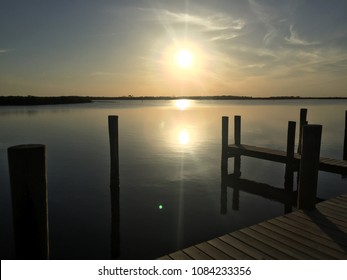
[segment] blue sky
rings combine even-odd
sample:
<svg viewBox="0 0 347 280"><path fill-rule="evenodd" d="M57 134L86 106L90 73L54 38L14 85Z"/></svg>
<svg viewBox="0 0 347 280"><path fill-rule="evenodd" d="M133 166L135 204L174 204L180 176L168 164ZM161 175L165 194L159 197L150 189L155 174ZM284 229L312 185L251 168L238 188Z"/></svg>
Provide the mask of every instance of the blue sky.
<svg viewBox="0 0 347 280"><path fill-rule="evenodd" d="M217 95L222 94L256 96L281 96L285 95L316 96L347 96L347 1L343 0L213 0L184 0L166 1L144 0L136 1L94 0L44 0L0 0L0 95L90 95L94 96L151 95ZM184 69L178 66L175 58L179 49L189 50L192 57L192 65Z"/></svg>

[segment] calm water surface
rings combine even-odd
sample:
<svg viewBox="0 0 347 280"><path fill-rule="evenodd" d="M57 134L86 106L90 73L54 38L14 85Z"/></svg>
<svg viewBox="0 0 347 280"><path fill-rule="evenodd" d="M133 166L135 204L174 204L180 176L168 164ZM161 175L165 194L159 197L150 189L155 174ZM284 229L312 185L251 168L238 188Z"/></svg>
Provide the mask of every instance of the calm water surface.
<svg viewBox="0 0 347 280"><path fill-rule="evenodd" d="M119 241L111 232L112 216L111 212L109 151L107 115L119 115L120 186L120 251L119 259L151 259L190 245L212 238L284 213L284 204L241 191L238 210L232 209L233 191L229 189L227 195L227 214L221 214L221 116L230 116L230 131L233 131L233 115L242 115L242 143L285 150L286 144L287 124L289 120L298 121L300 108L308 108L308 123L323 124L321 156L341 159L343 147L344 119L347 101L312 101L182 101L131 101L97 102L89 104L22 107L0 107L0 189L1 259L14 258L11 201L6 148L18 144L41 143L47 146L47 169L49 205L50 249L52 259L108 259L116 257L111 252L111 245ZM242 178L268 184L278 188L284 188L284 165L250 158L242 158L241 166ZM329 198L347 192L347 182L339 175L320 172L319 177L318 194L319 198ZM233 142L233 135L229 135L229 142Z"/></svg>

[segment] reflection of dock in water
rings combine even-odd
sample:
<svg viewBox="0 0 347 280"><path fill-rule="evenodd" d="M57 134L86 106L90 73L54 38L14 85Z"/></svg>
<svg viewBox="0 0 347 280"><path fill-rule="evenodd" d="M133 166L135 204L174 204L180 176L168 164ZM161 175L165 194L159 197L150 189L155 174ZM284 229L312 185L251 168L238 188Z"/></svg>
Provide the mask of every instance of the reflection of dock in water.
<svg viewBox="0 0 347 280"><path fill-rule="evenodd" d="M242 229L161 257L160 259L340 259L347 260L347 194L316 204L316 209L309 211L300 210Z"/></svg>

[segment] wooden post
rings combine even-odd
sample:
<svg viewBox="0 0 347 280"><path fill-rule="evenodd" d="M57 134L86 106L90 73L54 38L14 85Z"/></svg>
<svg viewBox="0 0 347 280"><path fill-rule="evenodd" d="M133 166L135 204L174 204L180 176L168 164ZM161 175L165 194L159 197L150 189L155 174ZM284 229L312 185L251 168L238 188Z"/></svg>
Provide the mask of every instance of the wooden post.
<svg viewBox="0 0 347 280"><path fill-rule="evenodd" d="M234 131L235 143L236 145L240 145L241 143L241 116L234 116Z"/></svg>
<svg viewBox="0 0 347 280"><path fill-rule="evenodd" d="M300 111L300 118L299 135L298 152L299 153L301 154L302 140L302 130L304 125L307 125L307 110L306 108L302 108Z"/></svg>
<svg viewBox="0 0 347 280"><path fill-rule="evenodd" d="M291 211L291 204L292 206L291 200L293 191L294 173L294 157L295 141L295 137L296 123L292 121L288 121L287 143L287 160L285 168L285 180L284 185L285 189L285 193L287 197L289 202L288 205L286 203L285 210L286 213Z"/></svg>
<svg viewBox="0 0 347 280"><path fill-rule="evenodd" d="M109 141L110 143L110 151L111 173L111 185L119 185L119 153L118 132L118 116L108 116Z"/></svg>
<svg viewBox="0 0 347 280"><path fill-rule="evenodd" d="M8 148L8 158L12 200L15 247L16 259L48 259L49 255L48 220L47 194L46 173L46 150L44 145L38 144L31 144L27 145L21 145Z"/></svg>
<svg viewBox="0 0 347 280"><path fill-rule="evenodd" d="M228 151L227 153L228 147L228 139L229 131L228 133L229 127L229 119L227 116L223 116L222 119L222 160L221 165L223 170L222 169L222 173L225 171L223 171L225 168L227 172L228 156Z"/></svg>
<svg viewBox="0 0 347 280"><path fill-rule="evenodd" d="M235 145L241 145L241 116L234 116L234 137ZM234 175L238 178L240 178L241 174L241 157L238 155L237 154L234 158Z"/></svg>
<svg viewBox="0 0 347 280"><path fill-rule="evenodd" d="M293 181L294 163L294 159L295 139L295 135L296 123L292 121L288 122L287 143L287 148L286 152L287 160L285 170L285 189L291 191L293 190Z"/></svg>
<svg viewBox="0 0 347 280"><path fill-rule="evenodd" d="M120 256L120 203L119 199L120 194L119 183L120 185L119 176L119 146L118 123L118 116L108 116L109 141L110 143L110 159L111 165L110 172L110 176L111 214L111 259L118 259Z"/></svg>
<svg viewBox="0 0 347 280"><path fill-rule="evenodd" d="M300 164L300 173L298 195L298 208L301 209L310 210L315 208L318 178L319 165L320 149L321 143L322 125L307 125L303 127L302 154Z"/></svg>
<svg viewBox="0 0 347 280"><path fill-rule="evenodd" d="M288 123L287 140L287 157L288 161L292 161L294 157L295 143L295 138L296 122L292 121L289 121Z"/></svg>
<svg viewBox="0 0 347 280"><path fill-rule="evenodd" d="M343 160L347 160L347 111L345 111L345 122L344 137L344 145Z"/></svg>

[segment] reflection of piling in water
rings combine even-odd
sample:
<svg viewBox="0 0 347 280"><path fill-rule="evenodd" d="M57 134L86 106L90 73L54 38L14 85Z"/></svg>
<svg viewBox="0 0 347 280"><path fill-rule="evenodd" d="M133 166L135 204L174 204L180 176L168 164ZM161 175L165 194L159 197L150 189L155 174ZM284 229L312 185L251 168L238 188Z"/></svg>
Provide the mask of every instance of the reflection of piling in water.
<svg viewBox="0 0 347 280"><path fill-rule="evenodd" d="M49 255L48 221L47 198L46 171L46 150L44 145L36 144L21 145L8 148L8 159L12 199L13 217L15 244L15 253L17 259L48 259Z"/></svg>
<svg viewBox="0 0 347 280"><path fill-rule="evenodd" d="M110 145L110 185L111 207L111 259L118 259L120 256L120 200L119 177L119 150L118 127L118 116L108 116L109 139Z"/></svg>
<svg viewBox="0 0 347 280"><path fill-rule="evenodd" d="M111 251L111 258L114 259L119 259L120 255L120 190L118 185L111 185L110 187L111 199Z"/></svg>
<svg viewBox="0 0 347 280"><path fill-rule="evenodd" d="M320 149L321 143L322 125L307 125L303 127L302 150L300 165L300 174L298 192L298 208L301 209L310 210L315 208L318 178L319 167Z"/></svg>

